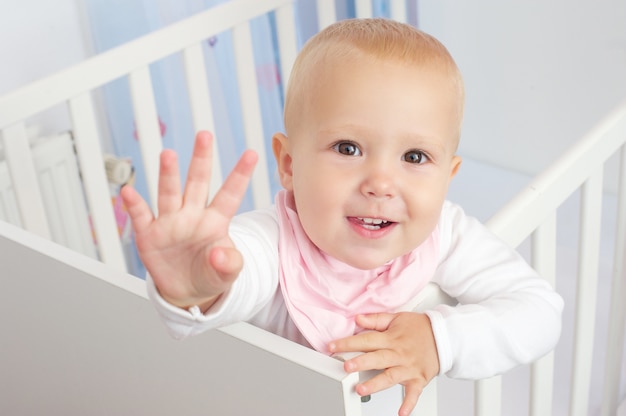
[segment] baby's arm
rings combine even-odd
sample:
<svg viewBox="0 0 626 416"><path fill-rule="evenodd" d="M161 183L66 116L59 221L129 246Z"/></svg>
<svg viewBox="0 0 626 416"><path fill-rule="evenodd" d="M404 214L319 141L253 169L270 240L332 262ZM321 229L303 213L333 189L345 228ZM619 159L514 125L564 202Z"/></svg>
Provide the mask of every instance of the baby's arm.
<svg viewBox="0 0 626 416"><path fill-rule="evenodd" d="M196 138L185 187L182 194L177 157L173 151L167 149L161 153L158 192L158 217L154 216L149 206L133 188L126 186L122 188L121 195L130 215L139 255L161 296L172 305L185 309L196 305L204 312L229 288L238 275L243 265L242 256L234 246L228 234L229 224L241 203L257 160L256 154L250 151L244 153L212 201L207 205L212 162L212 136L206 132L199 132Z"/></svg>
<svg viewBox="0 0 626 416"><path fill-rule="evenodd" d="M441 371L450 377L466 379L481 379L500 374L516 366L529 363L541 357L554 348L560 336L563 301L559 294L525 262L519 254L494 236L478 221L465 215L459 207L450 205L445 212L449 219L441 235L449 241L442 242L446 252L434 280L449 295L458 300L459 306L441 305L427 312L437 341Z"/></svg>
<svg viewBox="0 0 626 416"><path fill-rule="evenodd" d="M442 244L441 263L433 280L448 294L461 302L456 306L441 305L424 313L376 314L357 318L360 326L374 330L333 342L329 347L332 352L367 352L344 363L346 371L384 370L381 374L357 386L357 392L362 395L371 394L396 384L404 384L406 396L399 413L408 416L415 405L423 387L438 373L458 378L479 379L502 373L518 365L531 362L554 348L559 337L563 302L560 296L515 252L489 233L483 225L464 214L459 207L446 204L440 225Z"/></svg>

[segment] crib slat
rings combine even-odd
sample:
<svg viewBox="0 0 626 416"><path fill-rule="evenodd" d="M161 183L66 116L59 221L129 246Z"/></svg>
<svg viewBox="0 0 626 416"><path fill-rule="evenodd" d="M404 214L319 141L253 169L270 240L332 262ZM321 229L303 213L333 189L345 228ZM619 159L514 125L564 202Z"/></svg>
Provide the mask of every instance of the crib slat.
<svg viewBox="0 0 626 416"><path fill-rule="evenodd" d="M413 416L418 416L422 415L435 416L438 414L437 393L437 378L435 378L425 387L420 396L415 408L411 414Z"/></svg>
<svg viewBox="0 0 626 416"><path fill-rule="evenodd" d="M130 73L128 78L135 118L136 129L142 156L150 203L154 213L157 213L158 176L159 168L159 156L162 150L162 145L160 128L153 90L150 72L148 66L143 66Z"/></svg>
<svg viewBox="0 0 626 416"><path fill-rule="evenodd" d="M215 126L210 97L209 85L207 79L206 69L202 47L202 43L197 43L184 49L183 54L183 59L192 116L195 131L205 130L215 134ZM219 138L216 137L213 143L213 147L212 170L210 188L209 201L213 198L222 183L222 176L220 159L219 154Z"/></svg>
<svg viewBox="0 0 626 416"><path fill-rule="evenodd" d="M297 45L296 41L297 37L296 30L293 4L290 3L279 8L275 12L278 36L278 44L280 56L281 76L281 82L284 92L288 84L289 78L297 53Z"/></svg>
<svg viewBox="0 0 626 416"><path fill-rule="evenodd" d="M116 224L107 181L105 171L93 104L90 94L86 93L73 98L68 102L75 135L75 143L86 195L97 240L99 253L102 261L125 273L127 269Z"/></svg>
<svg viewBox="0 0 626 416"><path fill-rule="evenodd" d="M532 235L531 251L531 262L536 271L550 283L554 288L556 281L556 212L553 212L544 222ZM550 416L552 412L553 382L554 375L554 352L551 352L531 365L530 405L529 416Z"/></svg>
<svg viewBox="0 0 626 416"><path fill-rule="evenodd" d="M336 21L337 19L336 15L335 2L334 0L317 0L318 27L320 31Z"/></svg>
<svg viewBox="0 0 626 416"><path fill-rule="evenodd" d="M570 416L583 416L588 414L589 391L591 378L591 371L594 335L594 326L598 273L602 191L602 181L603 173L601 167L595 170L583 185L581 189L581 218L578 257L579 255L575 321L573 371L570 402Z"/></svg>
<svg viewBox="0 0 626 416"><path fill-rule="evenodd" d="M23 227L27 230L35 233L47 239L51 239L51 234L46 215L35 168L26 131L23 123L17 123L2 130L2 136L8 169L10 174L16 200L18 205Z"/></svg>
<svg viewBox="0 0 626 416"><path fill-rule="evenodd" d="M502 391L502 383L501 376L497 376L481 380L475 382L475 416L501 416L501 411L502 407L501 403Z"/></svg>
<svg viewBox="0 0 626 416"><path fill-rule="evenodd" d="M391 18L397 21L404 22L408 21L406 0L390 0L390 12Z"/></svg>
<svg viewBox="0 0 626 416"><path fill-rule="evenodd" d="M611 294L608 337L605 367L605 374L601 412L601 416L607 416L616 415L619 402L620 379L622 375L621 368L621 362L625 339L626 317L626 275L626 145L621 147L618 191L616 235Z"/></svg>
<svg viewBox="0 0 626 416"><path fill-rule="evenodd" d="M361 18L371 18L373 15L373 11L372 4L371 0L355 0L356 16L356 17Z"/></svg>
<svg viewBox="0 0 626 416"><path fill-rule="evenodd" d="M247 146L257 152L259 156L259 162L255 169L255 173L252 178L252 184L251 188L255 207L263 207L271 205L271 195L265 147L265 141L263 135L263 128L255 68L255 64L249 23L245 22L234 27L232 32L235 58L237 69L241 107Z"/></svg>

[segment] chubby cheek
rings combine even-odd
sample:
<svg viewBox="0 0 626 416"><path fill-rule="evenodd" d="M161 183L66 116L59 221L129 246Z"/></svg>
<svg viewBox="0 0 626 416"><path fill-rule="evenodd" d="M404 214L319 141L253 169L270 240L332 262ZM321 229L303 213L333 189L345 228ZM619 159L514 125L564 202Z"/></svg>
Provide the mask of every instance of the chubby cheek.
<svg viewBox="0 0 626 416"><path fill-rule="evenodd" d="M292 190L296 198L296 203L307 200L307 205L311 203L316 204L323 204L326 195L334 194L338 185L336 175L333 174L332 169L327 168L326 166L322 167L320 163L315 163L315 158L309 157L302 158L297 155L293 158L292 171Z"/></svg>
<svg viewBox="0 0 626 416"><path fill-rule="evenodd" d="M296 203L296 207L301 224L308 238L319 248L328 253L333 253L332 247L328 247L327 241L334 234L334 222L331 216L332 208L328 206L322 198L317 198L310 188L302 194L299 194L294 191L294 196ZM302 188L295 187L301 191Z"/></svg>
<svg viewBox="0 0 626 416"><path fill-rule="evenodd" d="M414 225L413 230L421 237L422 241L426 239L434 229L438 223L441 211L445 198L446 193L442 191L443 187L438 186L426 188L417 193L413 193L410 198L410 217Z"/></svg>
<svg viewBox="0 0 626 416"><path fill-rule="evenodd" d="M338 192L337 179L328 178L324 172L316 172L315 170L301 171L294 170L293 191L296 207L300 221L305 231L311 240L319 247L325 250L329 248L323 243L328 235L332 235L335 228L337 219L341 217L341 205L343 200Z"/></svg>

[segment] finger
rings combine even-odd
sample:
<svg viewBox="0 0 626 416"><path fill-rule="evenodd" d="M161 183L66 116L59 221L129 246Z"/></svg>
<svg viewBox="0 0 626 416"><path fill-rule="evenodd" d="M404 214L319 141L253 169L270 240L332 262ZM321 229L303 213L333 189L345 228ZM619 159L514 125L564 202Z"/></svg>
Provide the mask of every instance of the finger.
<svg viewBox="0 0 626 416"><path fill-rule="evenodd" d="M366 381L357 385L356 388L357 393L362 396L376 393L401 383L405 380L403 379L404 371L399 367L391 367L381 372L377 375Z"/></svg>
<svg viewBox="0 0 626 416"><path fill-rule="evenodd" d="M189 204L195 206L205 207L208 199L210 179L211 179L213 148L213 137L208 131L200 131L196 136L194 147L188 171L184 193L183 197L185 205Z"/></svg>
<svg viewBox="0 0 626 416"><path fill-rule="evenodd" d="M232 218L238 210L245 193L258 158L257 154L253 151L249 150L244 152L239 160L231 172L228 176L220 189L216 194L210 205L227 218Z"/></svg>
<svg viewBox="0 0 626 416"><path fill-rule="evenodd" d="M423 390L423 386L422 386L417 382L407 383L404 387L404 399L402 404L398 412L399 416L410 416L414 409Z"/></svg>
<svg viewBox="0 0 626 416"><path fill-rule="evenodd" d="M386 331L391 323L398 314L384 313L375 313L373 314L361 315L357 315L356 320L357 325L365 329L377 331Z"/></svg>
<svg viewBox="0 0 626 416"><path fill-rule="evenodd" d="M159 215L167 214L179 210L181 206L181 196L180 177L177 156L175 152L171 150L164 150L160 156L160 164L158 190L157 206Z"/></svg>
<svg viewBox="0 0 626 416"><path fill-rule="evenodd" d="M380 349L374 351L361 354L346 361L344 365L345 372L360 372L372 370L382 370L388 368L397 366L402 364L400 356L393 349Z"/></svg>
<svg viewBox="0 0 626 416"><path fill-rule="evenodd" d="M136 233L140 233L147 229L154 219L154 216L149 206L137 191L130 185L124 185L119 192L122 199L130 218L133 230Z"/></svg>
<svg viewBox="0 0 626 416"><path fill-rule="evenodd" d="M377 331L366 331L359 334L333 341L329 344L328 348L331 353L354 352L369 352L381 349L386 347L387 343L385 334Z"/></svg>

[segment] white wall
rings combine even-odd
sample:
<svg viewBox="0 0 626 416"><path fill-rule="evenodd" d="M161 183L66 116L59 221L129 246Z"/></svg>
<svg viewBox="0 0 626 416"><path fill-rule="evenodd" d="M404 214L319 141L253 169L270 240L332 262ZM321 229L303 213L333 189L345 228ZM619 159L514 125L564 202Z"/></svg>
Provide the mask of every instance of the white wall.
<svg viewBox="0 0 626 416"><path fill-rule="evenodd" d="M0 3L0 58L2 62L0 66L0 94L5 93L29 82L64 68L83 59L86 55L80 23L76 0L5 0Z"/></svg>
<svg viewBox="0 0 626 416"><path fill-rule="evenodd" d="M63 69L84 59L88 54L90 42L85 42L81 22L80 0L2 0L0 4L0 94L4 94L35 80ZM61 130L69 126L65 109L59 108L45 114L36 121L42 125L44 134Z"/></svg>
<svg viewBox="0 0 626 416"><path fill-rule="evenodd" d="M573 0L569 1L519 0L506 1L490 0L459 1L449 0L419 0L419 26L439 38L449 49L463 72L467 90L466 113L460 153L474 159L532 174L541 170L596 123L606 112L626 97L626 2L618 0Z"/></svg>

